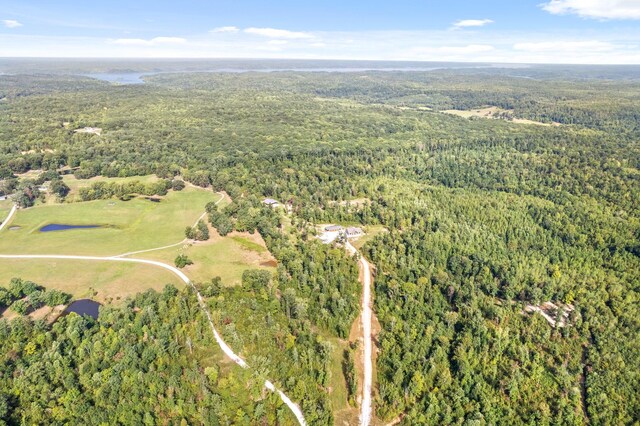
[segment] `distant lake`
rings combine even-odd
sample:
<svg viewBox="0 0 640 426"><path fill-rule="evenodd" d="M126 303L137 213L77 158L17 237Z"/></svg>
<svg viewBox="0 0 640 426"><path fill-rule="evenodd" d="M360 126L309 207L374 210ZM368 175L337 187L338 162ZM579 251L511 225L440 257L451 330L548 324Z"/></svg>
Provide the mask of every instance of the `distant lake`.
<svg viewBox="0 0 640 426"><path fill-rule="evenodd" d="M61 231L73 229L87 229L100 227L100 225L76 225L56 224L51 224L41 227L39 232L44 232Z"/></svg>
<svg viewBox="0 0 640 426"><path fill-rule="evenodd" d="M143 76L148 75L153 75L150 73L139 73L133 72L131 73L100 73L84 74L84 76L110 82L116 84L140 84L144 83Z"/></svg>
<svg viewBox="0 0 640 426"><path fill-rule="evenodd" d="M99 311L100 303L94 301L90 299L81 299L73 302L67 307L63 313L63 316L73 312L81 316L86 315L93 317L95 319L97 319L99 315Z"/></svg>
<svg viewBox="0 0 640 426"><path fill-rule="evenodd" d="M83 76L92 78L117 84L141 84L146 83L142 77L169 73L173 74L192 73L237 73L258 72L262 73L285 72L312 72L351 73L375 71L384 72L426 72L447 69L491 68L497 67L494 65L461 65L455 66L450 65L446 66L434 66L430 67L410 66L390 66L382 67L370 66L322 67L293 67L271 68L218 68L206 70L181 70L146 72L110 72L82 74Z"/></svg>

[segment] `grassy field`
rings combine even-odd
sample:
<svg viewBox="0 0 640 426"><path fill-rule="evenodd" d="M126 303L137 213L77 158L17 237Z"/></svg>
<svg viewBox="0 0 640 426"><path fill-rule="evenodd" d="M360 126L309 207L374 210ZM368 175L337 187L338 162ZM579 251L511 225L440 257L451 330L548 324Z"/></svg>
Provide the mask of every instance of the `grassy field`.
<svg viewBox="0 0 640 426"><path fill-rule="evenodd" d="M140 265L116 262L61 260L0 259L0 286L7 286L11 278L18 277L36 282L50 289L58 289L71 294L76 298L91 298L102 303L112 301L116 303L126 297L149 289L162 290L166 284L173 284L179 288L185 286L183 282L169 271L149 265Z"/></svg>
<svg viewBox="0 0 640 426"><path fill-rule="evenodd" d="M348 347L348 341L333 337L323 336L331 342L333 348L330 360L330 380L329 385L331 389L329 395L334 411L335 425L350 425L358 423L359 411L357 407L353 407L348 404L348 397L347 386L343 370L343 356L344 352Z"/></svg>
<svg viewBox="0 0 640 426"><path fill-rule="evenodd" d="M13 204L12 201L8 200L3 200L5 201L0 201L0 223L2 223L5 219L9 213Z"/></svg>
<svg viewBox="0 0 640 426"><path fill-rule="evenodd" d="M206 203L219 200L221 195L200 188L188 187L180 192L170 192L158 204L141 198L125 202L115 199L58 204L49 203L18 211L10 226L18 230L4 229L0 234L0 254L55 254L109 256L170 245L183 241L185 227L192 225L203 214ZM160 290L168 283L182 285L180 280L169 272L152 266L106 262L59 260L14 260L0 259L0 286L15 276L31 280L47 287L63 290L77 298L90 297L101 302L114 301L150 288ZM207 281L219 275L225 285L239 285L244 269L255 268L274 270L275 262L260 236L234 232L223 238L212 228L210 241L176 246L161 250L136 254L132 257L151 259L173 264L177 254L185 254L195 262L183 270L195 282ZM81 225L104 225L100 228L59 231L42 233L39 229L49 223ZM94 182L99 178L81 181L69 176L64 178L75 191ZM5 217L12 205L8 202L0 202L0 217ZM153 177L136 178L145 182L154 181ZM225 205L230 201L224 198L219 206ZM104 179L123 181L127 179Z"/></svg>
<svg viewBox="0 0 640 426"><path fill-rule="evenodd" d="M508 110L492 106L489 107L469 110L444 110L443 113L454 115L465 118L477 118L498 119L502 119L501 114L513 115L513 110ZM507 121L514 123L523 124L530 124L544 126L552 126L550 125L558 126L560 123L544 123L537 121L513 117Z"/></svg>
<svg viewBox="0 0 640 426"><path fill-rule="evenodd" d="M387 229L380 225L372 225L363 227L365 235L351 240L352 245L357 249L360 250L366 243L374 238L381 233L388 232Z"/></svg>
<svg viewBox="0 0 640 426"><path fill-rule="evenodd" d="M184 238L184 230L186 226L191 226L204 211L206 203L219 199L219 195L207 190L189 187L179 192L170 192L158 204L139 197L126 202L115 199L90 201L90 202L44 205L18 211L12 222L12 227L19 226L17 230L4 229L0 234L0 254L57 254L98 255L105 256L158 247L175 243ZM79 225L101 225L101 228L60 231L43 233L38 231L41 227L52 223Z"/></svg>
<svg viewBox="0 0 640 426"><path fill-rule="evenodd" d="M245 233L234 232L225 237L220 237L215 230L210 229L211 239L204 242L198 242L193 245L182 245L162 250L138 254L134 257L160 261L166 263L173 264L175 258L180 254L186 255L195 263L182 269L194 282L205 282L216 276L220 276L224 285L231 286L240 284L242 275L245 270L254 268L259 269L275 270L275 262L258 233L252 235Z"/></svg>

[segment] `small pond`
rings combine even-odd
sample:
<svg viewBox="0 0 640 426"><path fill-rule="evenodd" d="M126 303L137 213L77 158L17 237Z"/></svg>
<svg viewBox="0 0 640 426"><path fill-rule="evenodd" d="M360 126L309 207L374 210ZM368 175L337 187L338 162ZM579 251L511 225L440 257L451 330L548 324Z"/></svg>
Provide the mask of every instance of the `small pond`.
<svg viewBox="0 0 640 426"><path fill-rule="evenodd" d="M78 225L56 224L49 224L40 228L40 232L62 231L66 230L77 229L84 229L97 228L101 225Z"/></svg>
<svg viewBox="0 0 640 426"><path fill-rule="evenodd" d="M67 315L73 312L81 316L86 315L90 316L96 319L98 318L100 303L97 302L90 299L81 299L73 302L64 310L63 315Z"/></svg>

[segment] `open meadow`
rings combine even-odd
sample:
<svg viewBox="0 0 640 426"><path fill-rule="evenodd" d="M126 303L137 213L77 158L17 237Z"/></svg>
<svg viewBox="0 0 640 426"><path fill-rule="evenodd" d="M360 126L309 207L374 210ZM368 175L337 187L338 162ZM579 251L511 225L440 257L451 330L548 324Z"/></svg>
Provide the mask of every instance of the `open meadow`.
<svg viewBox="0 0 640 426"><path fill-rule="evenodd" d="M225 286L241 285L242 273L247 269L265 269L271 271L275 271L276 262L265 246L264 242L258 233L253 234L234 232L224 237L220 236L212 227L210 231L211 238L207 241L200 241L193 244L180 245L161 250L137 254L129 257L133 257L159 261L169 264L173 264L174 259L182 253L195 263L182 269L192 281L198 282L210 281L213 277L219 276Z"/></svg>
<svg viewBox="0 0 640 426"><path fill-rule="evenodd" d="M104 304L109 302L116 303L125 298L150 289L161 291L166 284L172 284L179 288L183 287L184 283L177 277L169 271L149 265L118 262L56 259L0 259L0 286L7 286L12 278L17 277L37 283L44 286L48 289L57 289L73 295L74 299L90 298Z"/></svg>
<svg viewBox="0 0 640 426"><path fill-rule="evenodd" d="M0 223L2 223L8 215L10 211L12 206L12 202L9 200L2 200L4 201L0 201Z"/></svg>
<svg viewBox="0 0 640 426"><path fill-rule="evenodd" d="M153 202L141 197L126 201L112 199L83 202L55 203L47 202L28 209L19 210L7 228L0 233L0 254L41 254L95 256L111 256L134 252L127 256L159 261L171 265L179 254L186 254L194 263L183 270L193 281L203 282L220 275L225 286L240 285L243 271L250 268L274 270L276 264L259 234L234 232L223 238L211 227L211 240L179 244L184 238L185 228L194 224L203 213L208 202L220 200L220 195L203 189L190 186L181 191L171 191L158 202ZM160 290L168 283L181 286L183 282L169 272L153 266L113 262L35 259L0 259L0 282L8 283L11 278L18 277L70 293L76 298L89 297L101 302L114 302L150 288ZM64 178L72 190L71 194L99 180L123 183L131 178L97 178L82 180L69 176ZM49 224L84 225L98 225L100 227L47 232L39 231L42 227ZM0 215L3 219L11 208L11 202L0 202ZM146 183L152 182L158 178L147 176L137 180ZM230 200L222 199L219 205L225 206ZM165 247L171 247L139 253L135 252Z"/></svg>
<svg viewBox="0 0 640 426"><path fill-rule="evenodd" d="M2 231L0 239L0 254L53 254L110 256L132 251L149 249L176 243L184 238L184 229L194 224L204 211L205 206L208 202L217 200L220 196L209 191L193 188L187 188L179 192L170 192L158 202L152 202L143 198L137 198L127 201L112 199L63 204L48 204L18 211L9 228ZM98 228L45 232L40 232L40 228L49 224L84 225L98 225Z"/></svg>

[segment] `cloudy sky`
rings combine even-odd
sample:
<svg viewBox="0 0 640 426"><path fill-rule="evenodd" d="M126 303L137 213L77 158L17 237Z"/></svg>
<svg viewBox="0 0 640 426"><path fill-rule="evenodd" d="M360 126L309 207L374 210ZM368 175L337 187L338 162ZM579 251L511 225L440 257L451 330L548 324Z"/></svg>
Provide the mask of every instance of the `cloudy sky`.
<svg viewBox="0 0 640 426"><path fill-rule="evenodd" d="M640 64L640 0L395 0L391 1L363 0L183 0L179 1L149 0L98 0L94 1L60 0L55 2L39 0L2 0L0 7L0 57L172 57L195 58L294 58L555 63L595 63Z"/></svg>

